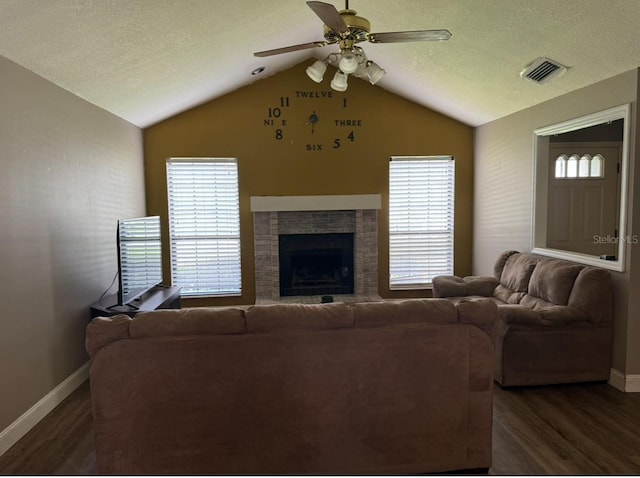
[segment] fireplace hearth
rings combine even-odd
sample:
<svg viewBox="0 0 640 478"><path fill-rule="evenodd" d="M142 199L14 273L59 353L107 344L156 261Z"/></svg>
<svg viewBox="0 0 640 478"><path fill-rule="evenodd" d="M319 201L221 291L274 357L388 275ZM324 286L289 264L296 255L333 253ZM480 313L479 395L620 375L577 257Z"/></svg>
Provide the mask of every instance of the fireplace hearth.
<svg viewBox="0 0 640 478"><path fill-rule="evenodd" d="M354 294L354 233L331 233L329 234L284 234L279 236L279 250L280 296L303 296L333 294Z"/></svg>

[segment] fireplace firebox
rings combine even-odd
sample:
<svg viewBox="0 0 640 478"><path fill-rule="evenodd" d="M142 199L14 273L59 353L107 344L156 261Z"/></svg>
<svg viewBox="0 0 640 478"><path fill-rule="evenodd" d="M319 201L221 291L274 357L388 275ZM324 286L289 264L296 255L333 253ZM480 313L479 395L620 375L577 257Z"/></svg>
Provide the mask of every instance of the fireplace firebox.
<svg viewBox="0 0 640 478"><path fill-rule="evenodd" d="M335 294L354 294L354 233L329 233L327 234L285 234L279 236L280 296L301 296Z"/></svg>

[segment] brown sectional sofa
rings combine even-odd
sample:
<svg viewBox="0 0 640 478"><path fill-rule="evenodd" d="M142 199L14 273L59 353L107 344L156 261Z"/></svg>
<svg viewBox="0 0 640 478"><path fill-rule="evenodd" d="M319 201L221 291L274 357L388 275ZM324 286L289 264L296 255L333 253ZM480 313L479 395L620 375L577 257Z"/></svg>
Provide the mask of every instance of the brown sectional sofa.
<svg viewBox="0 0 640 478"><path fill-rule="evenodd" d="M99 474L400 474L488 468L491 464L492 400L494 349L489 333L494 329L498 309L492 301L460 301L456 304L444 299L414 299L403 301L354 304L262 305L248 308L164 310L139 314L135 317L95 318L87 328L86 345L92 359L90 376L94 418L97 468Z"/></svg>
<svg viewBox="0 0 640 478"><path fill-rule="evenodd" d="M502 386L533 385L608 380L610 375L613 328L613 297L610 273L602 269L517 251L505 251L496 261L493 277L473 276L462 278L454 276L440 276L433 279L433 297L446 297L455 302L463 298L467 300L480 297L489 297L498 305L499 317L494 338L496 353L496 379Z"/></svg>

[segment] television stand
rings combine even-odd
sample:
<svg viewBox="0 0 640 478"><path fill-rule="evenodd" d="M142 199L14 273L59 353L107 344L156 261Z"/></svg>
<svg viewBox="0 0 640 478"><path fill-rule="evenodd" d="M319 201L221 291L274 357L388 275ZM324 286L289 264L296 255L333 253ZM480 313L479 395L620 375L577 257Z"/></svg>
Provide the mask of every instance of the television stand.
<svg viewBox="0 0 640 478"><path fill-rule="evenodd" d="M120 314L124 314L134 318L137 313L151 311L159 309L181 309L181 304L180 287L160 286L156 286L131 303L130 305L120 306L117 302L117 293L104 297L101 301L91 305L91 318L100 317L110 317Z"/></svg>

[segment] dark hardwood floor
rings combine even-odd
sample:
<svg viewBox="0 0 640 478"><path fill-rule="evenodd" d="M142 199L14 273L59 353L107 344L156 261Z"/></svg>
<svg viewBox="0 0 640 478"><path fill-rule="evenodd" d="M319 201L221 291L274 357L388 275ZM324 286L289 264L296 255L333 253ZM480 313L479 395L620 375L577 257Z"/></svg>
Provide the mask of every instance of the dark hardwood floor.
<svg viewBox="0 0 640 478"><path fill-rule="evenodd" d="M0 475L89 475L96 474L93 435L93 425L89 381L86 381L71 394L0 458Z"/></svg>
<svg viewBox="0 0 640 478"><path fill-rule="evenodd" d="M623 393L604 383L503 389L496 385L494 396L493 465L488 472L494 475L640 475L640 394ZM73 393L14 446L0 458L0 475L91 475L96 473L89 386L87 381Z"/></svg>
<svg viewBox="0 0 640 478"><path fill-rule="evenodd" d="M505 389L496 386L494 394L493 463L490 474L581 475L640 475L640 393L623 393L604 383L538 387L529 387Z"/></svg>

